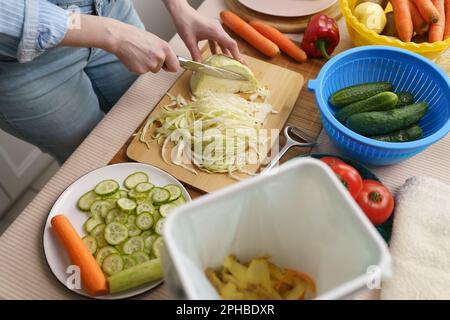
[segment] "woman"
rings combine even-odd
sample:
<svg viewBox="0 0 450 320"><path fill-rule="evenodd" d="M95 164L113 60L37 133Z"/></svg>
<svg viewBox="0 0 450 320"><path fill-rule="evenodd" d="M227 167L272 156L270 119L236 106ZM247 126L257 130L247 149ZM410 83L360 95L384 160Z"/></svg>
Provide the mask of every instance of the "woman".
<svg viewBox="0 0 450 320"><path fill-rule="evenodd" d="M159 72L161 68L171 72L177 71L179 67L176 56L167 43L150 32L146 32L130 0L0 0L0 128L39 147L43 151L51 154L62 164L136 79L137 75L149 72ZM172 17L178 32L195 60L201 59L198 41L207 39L214 53L218 45L224 52L240 60L239 51L235 42L223 29L218 21L202 17L184 0L163 0Z"/></svg>

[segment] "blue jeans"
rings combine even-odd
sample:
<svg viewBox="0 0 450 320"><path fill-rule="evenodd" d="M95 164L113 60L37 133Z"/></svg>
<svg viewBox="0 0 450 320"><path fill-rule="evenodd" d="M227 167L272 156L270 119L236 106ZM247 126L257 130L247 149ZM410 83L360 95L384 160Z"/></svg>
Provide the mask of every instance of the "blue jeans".
<svg viewBox="0 0 450 320"><path fill-rule="evenodd" d="M137 78L135 74L130 73L115 56L99 49L61 47L51 49L29 63L20 64L12 61L0 61L0 129L37 146L44 152L51 154L61 163L65 161L102 118L112 107ZM131 0L103 1L103 6L95 8L92 4L86 4L80 8L82 13L97 14L110 17L143 28L143 25L133 7Z"/></svg>

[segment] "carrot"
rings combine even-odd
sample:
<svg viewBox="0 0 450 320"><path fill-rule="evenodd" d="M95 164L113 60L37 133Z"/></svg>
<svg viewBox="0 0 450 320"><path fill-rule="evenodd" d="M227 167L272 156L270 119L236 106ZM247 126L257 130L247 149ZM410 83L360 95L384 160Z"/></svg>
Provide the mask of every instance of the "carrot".
<svg viewBox="0 0 450 320"><path fill-rule="evenodd" d="M424 19L427 23L432 24L438 22L439 18L440 18L439 13L435 6L433 4L431 0L414 0L414 2L417 7L417 8Z"/></svg>
<svg viewBox="0 0 450 320"><path fill-rule="evenodd" d="M56 215L51 220L51 224L61 243L68 254L72 263L80 268L81 280L84 287L88 293L94 296L107 293L107 281L102 271L93 256L88 250L75 230L67 218L63 215Z"/></svg>
<svg viewBox="0 0 450 320"><path fill-rule="evenodd" d="M406 42L410 42L413 34L413 25L410 8L409 7L409 0L390 0L393 8L395 24L399 38L403 41Z"/></svg>
<svg viewBox="0 0 450 320"><path fill-rule="evenodd" d="M442 41L444 36L445 20L445 13L444 0L432 0L433 5L437 8L440 17L437 23L430 25L428 42L432 43L438 41Z"/></svg>
<svg viewBox="0 0 450 320"><path fill-rule="evenodd" d="M307 56L305 52L291 40L275 28L261 21L255 20L249 22L249 24L264 36L273 42L284 52L295 60L299 62L304 62L307 60Z"/></svg>
<svg viewBox="0 0 450 320"><path fill-rule="evenodd" d="M443 39L445 40L450 37L450 0L445 0L445 26Z"/></svg>
<svg viewBox="0 0 450 320"><path fill-rule="evenodd" d="M411 1L409 1L409 7L410 9L413 26L415 32L420 35L424 34L428 29L429 25L428 24L423 18L417 8L415 4Z"/></svg>
<svg viewBox="0 0 450 320"><path fill-rule="evenodd" d="M235 14L229 11L222 11L220 14L221 19L225 25L259 51L267 56L272 57L276 56L280 51L277 45L265 37L257 31L245 21Z"/></svg>

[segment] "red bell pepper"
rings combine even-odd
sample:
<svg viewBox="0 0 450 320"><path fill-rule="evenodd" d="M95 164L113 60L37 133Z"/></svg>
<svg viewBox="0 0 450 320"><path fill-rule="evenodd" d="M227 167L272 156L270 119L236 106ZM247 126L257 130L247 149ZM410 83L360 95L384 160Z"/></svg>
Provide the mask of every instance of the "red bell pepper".
<svg viewBox="0 0 450 320"><path fill-rule="evenodd" d="M308 57L322 57L328 60L330 56L339 43L340 38L339 29L335 20L323 14L317 14L312 16L305 31L301 47L306 53Z"/></svg>

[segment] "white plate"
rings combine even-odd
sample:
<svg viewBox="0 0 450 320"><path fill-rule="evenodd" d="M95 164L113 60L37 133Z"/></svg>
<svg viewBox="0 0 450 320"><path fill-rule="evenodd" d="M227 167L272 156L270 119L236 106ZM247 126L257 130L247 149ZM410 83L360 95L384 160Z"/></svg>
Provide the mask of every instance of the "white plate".
<svg viewBox="0 0 450 320"><path fill-rule="evenodd" d="M126 298L137 295L149 290L162 283L162 280L155 281L137 288L120 293L94 297L90 295L83 289L72 289L66 286L67 279L70 274L66 273L67 267L71 264L69 258L62 247L52 229L50 221L52 217L58 214L64 214L72 224L77 232L82 236L85 234L82 227L87 217L86 213L79 210L76 206L78 199L86 192L93 189L98 182L105 179L114 179L121 184L127 176L137 171L141 171L148 174L152 183L158 186L163 186L169 184L173 184L178 185L187 201L191 200L190 196L181 183L169 174L155 167L149 165L137 163L123 163L108 166L97 169L81 177L66 189L60 196L55 203L48 216L44 230L43 237L43 242L44 250L47 262L51 270L55 276L64 286L78 294L92 298L103 299L119 299Z"/></svg>
<svg viewBox="0 0 450 320"><path fill-rule="evenodd" d="M336 0L237 0L242 4L247 7L255 11L266 14L274 16L285 17L299 17L313 14L324 10L330 7L338 1Z"/></svg>

